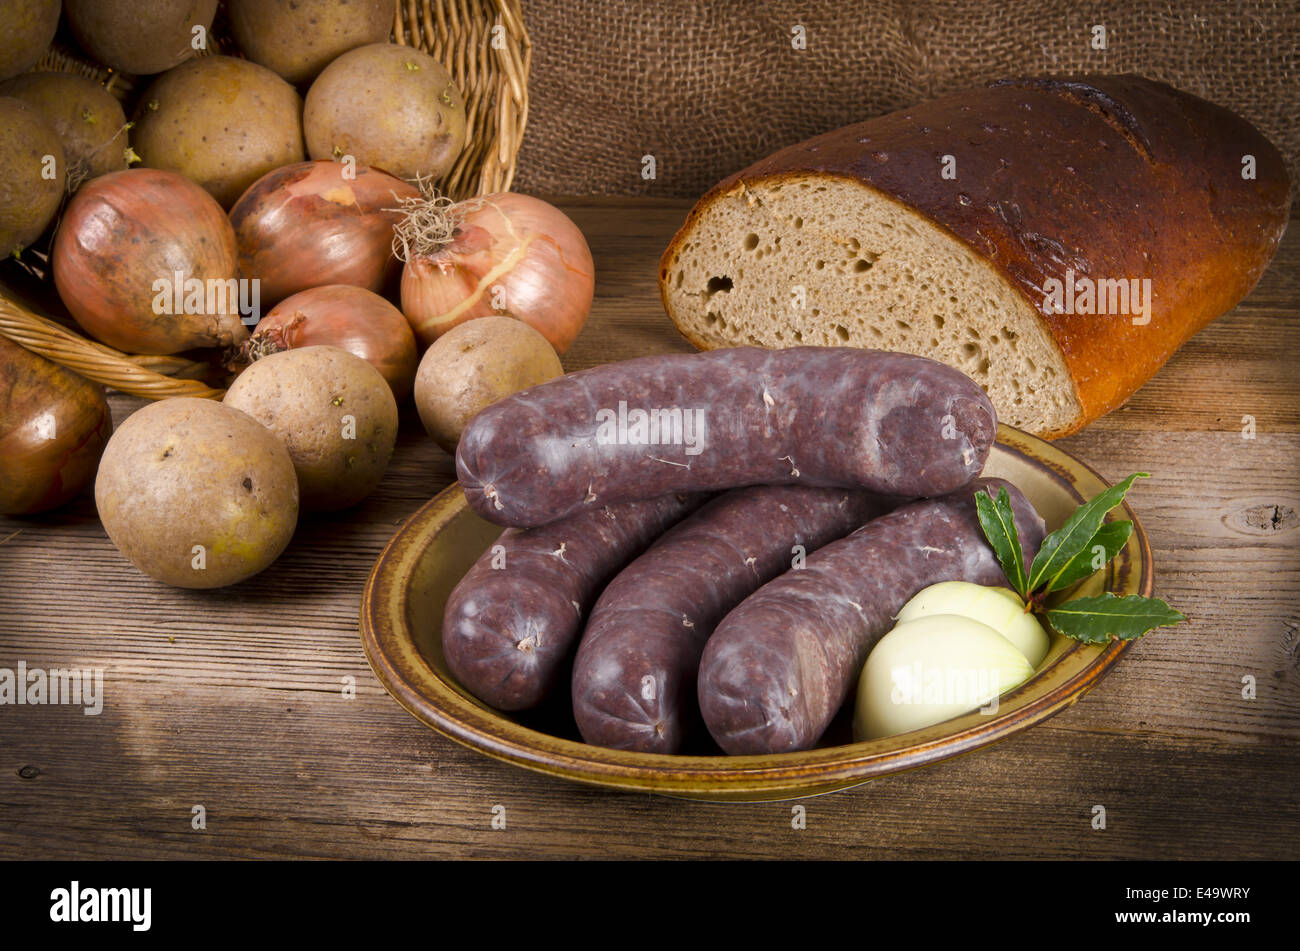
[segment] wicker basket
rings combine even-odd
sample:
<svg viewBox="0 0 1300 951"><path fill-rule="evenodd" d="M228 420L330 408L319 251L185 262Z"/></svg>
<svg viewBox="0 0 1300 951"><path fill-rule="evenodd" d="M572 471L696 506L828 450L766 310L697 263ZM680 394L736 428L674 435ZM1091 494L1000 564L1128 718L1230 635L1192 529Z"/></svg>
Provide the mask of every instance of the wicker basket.
<svg viewBox="0 0 1300 951"><path fill-rule="evenodd" d="M392 36L394 42L424 49L445 65L465 96L468 140L455 165L437 185L443 193L458 198L507 190L513 180L516 157L526 124L531 46L524 26L520 0L398 0ZM0 279L0 333L30 350L102 384L131 395L155 399L182 396L220 398L224 391L199 377L211 376L212 365L179 357L127 355L82 336L54 294L39 253L20 280ZM73 72L99 80L120 99L129 100L140 80L113 72L81 57L81 52L55 46L34 68ZM235 52L218 19L213 31L213 45L218 52Z"/></svg>

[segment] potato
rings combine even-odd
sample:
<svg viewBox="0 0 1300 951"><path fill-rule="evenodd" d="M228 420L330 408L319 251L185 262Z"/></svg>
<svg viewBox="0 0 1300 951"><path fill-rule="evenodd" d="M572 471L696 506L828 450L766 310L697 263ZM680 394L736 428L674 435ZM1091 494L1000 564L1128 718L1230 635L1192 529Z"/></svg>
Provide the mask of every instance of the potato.
<svg viewBox="0 0 1300 951"><path fill-rule="evenodd" d="M56 32L60 10L60 0L6 0L0 7L0 80L19 74L35 65L50 45Z"/></svg>
<svg viewBox="0 0 1300 951"><path fill-rule="evenodd" d="M144 75L163 72L194 56L199 46L208 46L208 38L219 0L150 0L145 11L138 0L64 0L64 9L70 26L79 43L92 57L115 70ZM203 33L195 33L200 26Z"/></svg>
<svg viewBox="0 0 1300 951"><path fill-rule="evenodd" d="M274 168L304 160L301 120L301 100L295 89L268 69L247 61L225 56L207 56L183 64L158 78L144 94L136 111L131 143L145 166L179 172L204 187L227 211L252 183Z"/></svg>
<svg viewBox="0 0 1300 951"><path fill-rule="evenodd" d="M270 69L288 81L296 84L311 80L338 56L359 46L387 41L393 28L396 0L241 0L230 0L227 4L232 32L240 48L250 60Z"/></svg>
<svg viewBox="0 0 1300 951"><path fill-rule="evenodd" d="M562 375L564 371L556 352L541 333L522 321L507 316L492 316L474 319L455 327L437 339L424 354L417 372L414 395L419 414L426 430L445 451L454 453L464 427L472 417L488 406L514 393Z"/></svg>
<svg viewBox="0 0 1300 951"><path fill-rule="evenodd" d="M387 381L370 363L344 349L330 346L313 346L273 353L254 362L236 378L224 397L225 404L244 411L267 426L286 446L297 473L303 509L336 510L357 504L374 490L383 477L394 448L398 426L398 408Z"/></svg>
<svg viewBox="0 0 1300 951"><path fill-rule="evenodd" d="M237 583L267 568L286 547L297 525L298 485L287 449L270 431L244 413L209 399L173 398L150 404L130 416L108 442L96 477L95 500L104 527L116 547L143 573L164 583L189 588L211 588Z"/></svg>
<svg viewBox="0 0 1300 951"><path fill-rule="evenodd" d="M29 245L40 236L57 212L64 194L66 182L66 159L58 134L34 107L16 99L4 97L0 99L0 128L5 132L0 138L0 167L6 171L0 177L0 255L7 256Z"/></svg>
<svg viewBox="0 0 1300 951"><path fill-rule="evenodd" d="M90 178L128 167L128 140L125 117L121 103L100 84L88 78L64 72L33 72L19 75L0 84L0 95L16 98L35 108L57 133L63 147L73 182L71 188Z"/></svg>
<svg viewBox="0 0 1300 951"><path fill-rule="evenodd" d="M446 69L430 55L412 47L381 43L360 47L340 56L317 77L306 97L302 121L309 154L314 160L352 155L358 164L373 166L402 179L439 178L450 169L463 148L467 129L463 98Z"/></svg>

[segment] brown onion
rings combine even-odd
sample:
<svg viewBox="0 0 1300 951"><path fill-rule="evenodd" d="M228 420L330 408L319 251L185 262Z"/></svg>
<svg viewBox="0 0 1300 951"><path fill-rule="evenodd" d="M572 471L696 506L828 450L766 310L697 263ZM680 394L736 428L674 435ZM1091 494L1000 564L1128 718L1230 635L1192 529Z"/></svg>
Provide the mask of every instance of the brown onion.
<svg viewBox="0 0 1300 951"><path fill-rule="evenodd" d="M93 338L123 351L145 354L172 354L196 347L232 345L246 339L248 332L241 319L234 232L220 205L203 188L174 172L138 167L107 174L87 182L74 195L59 226L53 249L53 273L60 297L80 326Z"/></svg>
<svg viewBox="0 0 1300 951"><path fill-rule="evenodd" d="M411 199L403 202L408 217L398 225L394 250L406 262L401 281L401 307L425 346L452 327L474 318L497 314L515 317L539 330L559 353L563 353L578 335L589 314L594 292L594 266L589 248L580 230L563 212L543 200L516 193L498 193L452 205L444 199Z"/></svg>
<svg viewBox="0 0 1300 951"><path fill-rule="evenodd" d="M376 169L323 159L288 165L263 175L240 197L229 214L237 239L241 275L261 281L261 300L269 305L307 288L331 284L353 284L381 294L396 276L400 263L392 254L393 226L402 216L393 209L401 199L419 195L415 187Z"/></svg>
<svg viewBox="0 0 1300 951"><path fill-rule="evenodd" d="M285 299L265 316L241 351L242 358L234 368L274 352L316 345L331 345L345 349L372 364L388 382L398 404L411 392L417 368L417 349L413 333L403 314L385 299L363 288L347 285L327 285L306 290Z"/></svg>
<svg viewBox="0 0 1300 951"><path fill-rule="evenodd" d="M63 504L81 492L93 480L102 453L112 431L112 420L102 387L0 336L0 514L11 515L41 512Z"/></svg>

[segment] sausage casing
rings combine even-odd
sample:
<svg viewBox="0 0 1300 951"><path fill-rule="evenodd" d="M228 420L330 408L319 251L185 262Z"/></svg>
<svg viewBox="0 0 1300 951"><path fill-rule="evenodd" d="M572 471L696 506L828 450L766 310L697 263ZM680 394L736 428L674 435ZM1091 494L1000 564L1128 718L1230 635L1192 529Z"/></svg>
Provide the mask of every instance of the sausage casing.
<svg viewBox="0 0 1300 951"><path fill-rule="evenodd" d="M978 522L974 494L982 489L995 495L1000 487L1007 486L1025 556L1032 560L1045 534L1044 522L1021 492L1001 479L984 479L942 498L913 502L877 519L810 556L804 569L788 571L753 594L723 619L704 648L697 685L701 713L712 736L728 754L753 754L796 751L814 746L844 702L872 646L893 626L895 613L919 590L943 581L965 581L985 585L1007 585L1003 571Z"/></svg>
<svg viewBox="0 0 1300 951"><path fill-rule="evenodd" d="M603 507L531 530L507 529L479 559L451 593L444 611L441 648L453 676L475 696L498 709L512 711L536 706L549 693L564 668L586 616L602 585L670 526L703 503L706 495L672 495L655 499Z"/></svg>
<svg viewBox="0 0 1300 951"><path fill-rule="evenodd" d="M514 394L480 412L463 431L456 458L458 478L472 507L482 517L502 525L534 526L599 506L675 492L720 490L756 484L795 484L863 489L897 497L928 497L947 493L971 482L983 468L996 434L996 414L984 391L959 371L927 358L902 353L835 347L804 347L774 350L747 347L639 358L580 371Z"/></svg>
<svg viewBox="0 0 1300 951"><path fill-rule="evenodd" d="M581 734L588 743L643 752L672 753L680 751L685 734L696 721L695 679L705 642L724 615L756 589L831 540L839 538L891 507L882 497L861 491L797 486L756 486L728 491L676 525L609 583L590 614L576 657L572 685L574 715Z"/></svg>

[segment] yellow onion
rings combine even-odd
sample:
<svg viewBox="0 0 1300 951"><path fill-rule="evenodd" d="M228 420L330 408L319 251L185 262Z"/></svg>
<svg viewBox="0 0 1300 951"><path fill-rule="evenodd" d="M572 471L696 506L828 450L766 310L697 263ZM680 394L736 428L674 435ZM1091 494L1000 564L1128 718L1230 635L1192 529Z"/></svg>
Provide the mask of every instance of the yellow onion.
<svg viewBox="0 0 1300 951"><path fill-rule="evenodd" d="M68 502L93 481L101 454L112 432L111 414L102 387L0 336L0 515L18 515L46 511Z"/></svg>
<svg viewBox="0 0 1300 951"><path fill-rule="evenodd" d="M241 301L246 286L239 284L235 232L221 207L205 190L176 172L147 168L134 168L104 174L82 185L67 205L55 236L52 258L54 282L61 299L80 327L94 339L128 353L170 355L194 348L240 344L249 334L241 318L241 304L256 307L251 298Z"/></svg>
<svg viewBox="0 0 1300 951"><path fill-rule="evenodd" d="M306 289L326 285L357 285L381 295L395 283L400 263L391 255L392 227L400 220L401 212L385 207L400 199L419 195L416 188L381 171L363 166L351 167L331 159L285 165L262 176L248 188L231 209L230 218L236 236L241 277L260 280L260 302L271 305Z"/></svg>
<svg viewBox="0 0 1300 951"><path fill-rule="evenodd" d="M528 195L501 192L455 204L442 197L403 200L406 217L395 229L394 253L405 262L401 283L401 308L424 347L442 334L469 319L497 314L511 316L536 328L560 354L568 348L582 328L590 311L594 289L594 268L590 250L580 230L563 212L546 202Z"/></svg>
<svg viewBox="0 0 1300 951"><path fill-rule="evenodd" d="M241 372L254 360L284 350L323 345L334 346L347 350L370 363L384 376L399 404L411 393L417 369L417 348L412 330L401 312L386 299L362 287L340 284L310 288L286 298L265 315L232 361L230 369Z"/></svg>

